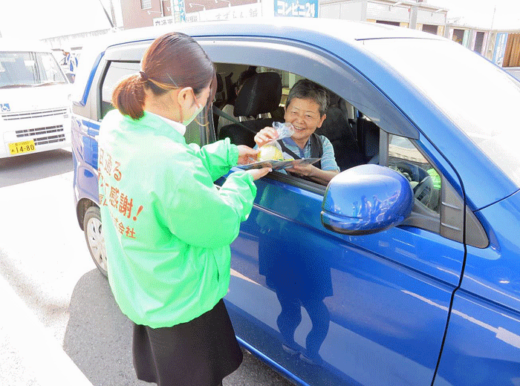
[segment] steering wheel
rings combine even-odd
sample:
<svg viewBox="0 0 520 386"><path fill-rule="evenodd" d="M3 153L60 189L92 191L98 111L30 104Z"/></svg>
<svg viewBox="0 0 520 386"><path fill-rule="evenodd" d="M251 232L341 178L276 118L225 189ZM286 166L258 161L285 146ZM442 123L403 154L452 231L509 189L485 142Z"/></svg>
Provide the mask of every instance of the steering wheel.
<svg viewBox="0 0 520 386"><path fill-rule="evenodd" d="M433 180L426 170L418 166L404 161L400 161L395 164L395 166L399 172L407 178L413 187L414 197L422 203L427 206L429 205L431 200L434 187L433 184Z"/></svg>

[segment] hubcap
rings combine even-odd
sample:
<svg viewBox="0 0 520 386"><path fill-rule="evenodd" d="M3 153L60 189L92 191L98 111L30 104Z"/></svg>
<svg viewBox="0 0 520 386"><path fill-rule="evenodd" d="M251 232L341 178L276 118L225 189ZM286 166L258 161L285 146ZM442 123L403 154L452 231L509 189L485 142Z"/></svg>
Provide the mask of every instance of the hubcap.
<svg viewBox="0 0 520 386"><path fill-rule="evenodd" d="M106 254L104 238L102 230L102 224L100 220L96 218L93 218L88 221L87 228L87 237L90 250L93 258L100 268L106 272L107 268Z"/></svg>

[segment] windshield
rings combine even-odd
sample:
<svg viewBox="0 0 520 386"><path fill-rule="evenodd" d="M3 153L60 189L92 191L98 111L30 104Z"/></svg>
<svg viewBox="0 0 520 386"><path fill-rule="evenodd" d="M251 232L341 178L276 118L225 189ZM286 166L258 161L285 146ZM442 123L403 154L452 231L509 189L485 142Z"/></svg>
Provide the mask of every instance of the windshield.
<svg viewBox="0 0 520 386"><path fill-rule="evenodd" d="M30 87L48 84L67 83L67 81L55 59L51 53L28 52L0 52L0 88L19 87Z"/></svg>
<svg viewBox="0 0 520 386"><path fill-rule="evenodd" d="M517 116L520 103L520 83L495 65L466 48L455 43L444 40L406 39L365 40L365 47L376 54L400 73L402 77L407 79L435 104L499 167L520 187L520 152L518 148L520 141L520 121Z"/></svg>

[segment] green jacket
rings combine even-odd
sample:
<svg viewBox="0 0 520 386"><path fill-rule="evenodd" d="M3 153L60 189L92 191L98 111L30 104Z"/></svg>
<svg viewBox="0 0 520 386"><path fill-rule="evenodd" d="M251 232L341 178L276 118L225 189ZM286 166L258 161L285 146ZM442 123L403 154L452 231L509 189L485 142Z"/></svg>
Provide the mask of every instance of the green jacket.
<svg viewBox="0 0 520 386"><path fill-rule="evenodd" d="M250 174L243 172L233 172L219 190L213 182L228 172L238 161L238 148L227 139L202 147L193 144L187 145L183 136L161 118L147 113L139 121L123 116L116 109L105 116L100 130L98 163L99 179L99 197L108 264L108 277L115 298L123 313L136 323L156 328L171 326L189 321L212 309L227 293L230 277L230 245L238 235L241 222L246 220L251 210L256 192L256 187Z"/></svg>

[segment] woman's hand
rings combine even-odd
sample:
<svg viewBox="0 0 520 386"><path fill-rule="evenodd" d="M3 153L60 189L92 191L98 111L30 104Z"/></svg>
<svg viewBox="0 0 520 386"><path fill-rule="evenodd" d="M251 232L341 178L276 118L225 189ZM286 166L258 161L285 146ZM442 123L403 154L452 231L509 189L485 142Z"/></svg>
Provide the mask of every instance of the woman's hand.
<svg viewBox="0 0 520 386"><path fill-rule="evenodd" d="M255 135L254 140L258 147L261 147L267 143L277 139L278 137L278 133L274 128L270 127L265 127L265 128L261 130Z"/></svg>
<svg viewBox="0 0 520 386"><path fill-rule="evenodd" d="M263 177L273 170L269 167L263 167L265 168L257 169L252 169L245 171L248 173L252 175L255 181Z"/></svg>
<svg viewBox="0 0 520 386"><path fill-rule="evenodd" d="M251 148L245 145L238 145L239 155L238 160L238 164L241 165L245 165L256 162L258 153L259 151Z"/></svg>

